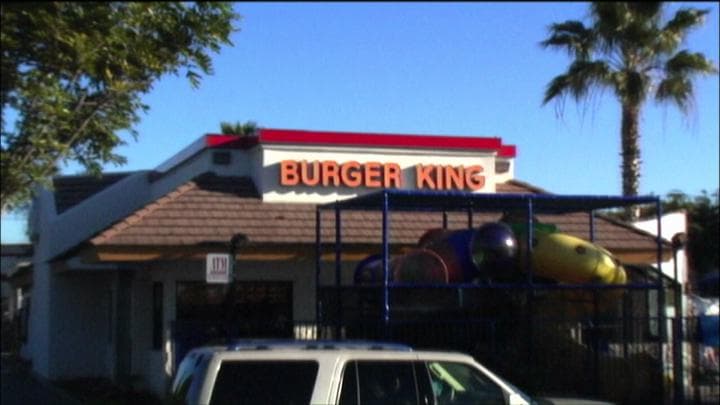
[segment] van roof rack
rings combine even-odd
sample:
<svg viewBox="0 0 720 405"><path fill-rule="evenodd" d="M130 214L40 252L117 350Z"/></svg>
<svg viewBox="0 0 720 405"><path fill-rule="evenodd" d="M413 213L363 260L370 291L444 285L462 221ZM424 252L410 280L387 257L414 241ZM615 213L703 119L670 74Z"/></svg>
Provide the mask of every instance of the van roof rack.
<svg viewBox="0 0 720 405"><path fill-rule="evenodd" d="M412 351L412 347L401 343L357 340L288 340L266 339L240 339L227 344L227 350L264 350L283 349L324 350L345 349L368 350L383 350L406 351Z"/></svg>

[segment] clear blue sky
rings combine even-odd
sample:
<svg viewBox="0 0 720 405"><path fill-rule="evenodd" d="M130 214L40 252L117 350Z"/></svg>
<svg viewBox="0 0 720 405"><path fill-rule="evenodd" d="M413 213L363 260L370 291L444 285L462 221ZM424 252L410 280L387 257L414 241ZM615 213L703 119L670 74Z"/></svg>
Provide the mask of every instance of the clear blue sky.
<svg viewBox="0 0 720 405"><path fill-rule="evenodd" d="M610 93L599 95L589 107L566 103L564 118L555 117L555 104L540 106L546 83L566 69L570 60L565 53L542 48L537 44L546 37L549 23L585 18L588 3L235 3L235 8L243 17L233 38L234 47L227 47L213 57L214 75L203 78L200 89L193 90L183 77L167 76L144 98L150 109L137 127L140 137L117 150L129 160L124 167L107 167L107 171L150 170L205 133L219 132L220 121L254 121L263 127L338 131L477 136L496 136L517 147L516 178L559 194L620 195L619 105ZM696 107L687 120L674 108L648 104L641 121L642 172L640 194L664 195L674 189L693 195L718 189L720 92L717 75L696 80ZM718 64L719 34L718 2L708 3L670 3L670 11L684 5L712 9L704 25L688 37L688 48L703 53ZM2 242L14 242L24 238L20 230L23 217L3 216ZM74 175L82 170L71 164L63 172Z"/></svg>

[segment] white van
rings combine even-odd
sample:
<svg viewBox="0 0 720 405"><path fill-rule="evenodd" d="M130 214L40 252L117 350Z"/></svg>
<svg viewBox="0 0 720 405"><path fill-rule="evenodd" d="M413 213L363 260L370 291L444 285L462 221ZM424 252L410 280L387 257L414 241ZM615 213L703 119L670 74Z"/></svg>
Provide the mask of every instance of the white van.
<svg viewBox="0 0 720 405"><path fill-rule="evenodd" d="M415 351L403 345L366 342L340 341L246 341L233 345L196 348L189 352L180 365L172 385L170 397L173 402L188 404L275 404L290 405L322 404L357 405L377 404L428 405L463 404L532 404L529 397L485 368L470 356L458 353L433 351Z"/></svg>

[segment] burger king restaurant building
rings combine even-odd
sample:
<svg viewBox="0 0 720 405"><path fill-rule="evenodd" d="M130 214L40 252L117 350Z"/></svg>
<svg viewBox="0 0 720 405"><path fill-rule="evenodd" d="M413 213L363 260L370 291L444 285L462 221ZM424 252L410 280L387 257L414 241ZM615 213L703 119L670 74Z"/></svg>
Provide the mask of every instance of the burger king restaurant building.
<svg viewBox="0 0 720 405"><path fill-rule="evenodd" d="M209 320L232 319L236 328L231 333L238 337L281 337L314 338L319 333L311 324L317 319L317 286L338 283L352 285L355 266L369 255L380 252L383 238L379 212L356 211L344 214L340 222L344 248L339 268L331 264L337 255L331 248L316 249L318 228L323 242L334 242L337 227L333 210L318 211L317 206L383 190L460 191L493 194L541 194L545 191L515 179L516 148L497 138L325 132L262 128L254 136L204 135L153 170L104 174L101 178L69 176L55 178L53 191L43 189L34 200L29 224L34 250L29 329L21 354L31 362L34 371L50 379L101 377L132 382L163 396L181 351L198 341L193 332L208 337ZM567 232L587 238L589 225L594 227L595 241L625 262L656 264L656 238L628 226L599 217L592 223L582 213L542 217ZM437 212L391 213L390 238L391 254L414 245L427 229L440 227L467 228L467 216ZM229 277L228 252L235 253L233 298L227 300L227 285L214 282ZM473 220L475 225L498 219L498 215L478 213Z"/></svg>

